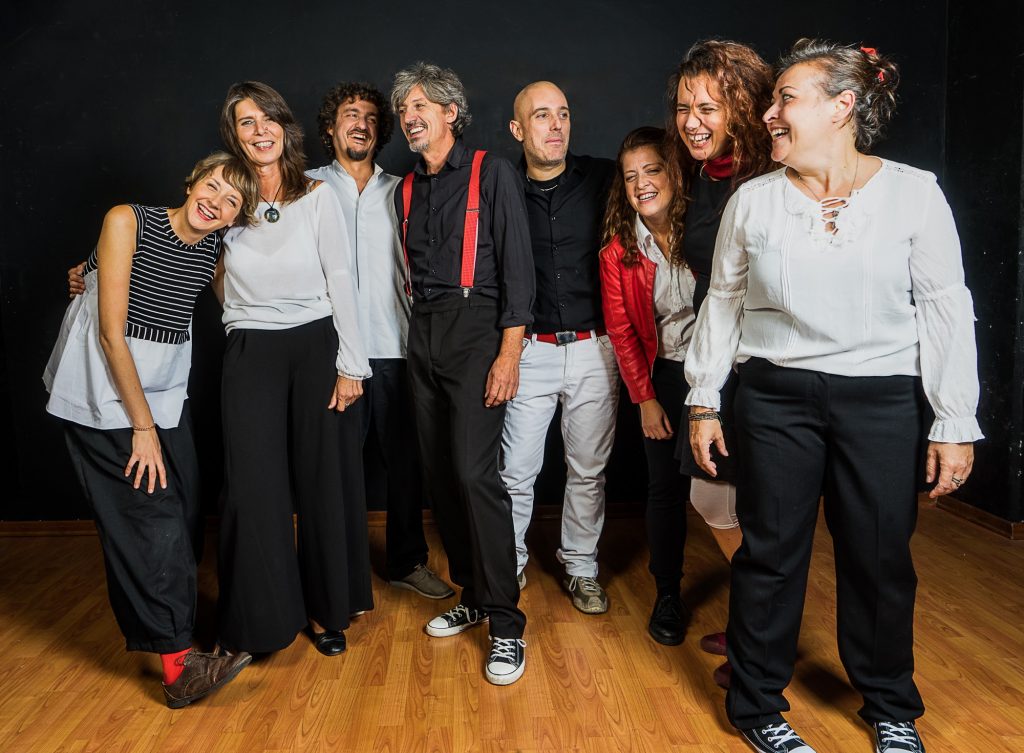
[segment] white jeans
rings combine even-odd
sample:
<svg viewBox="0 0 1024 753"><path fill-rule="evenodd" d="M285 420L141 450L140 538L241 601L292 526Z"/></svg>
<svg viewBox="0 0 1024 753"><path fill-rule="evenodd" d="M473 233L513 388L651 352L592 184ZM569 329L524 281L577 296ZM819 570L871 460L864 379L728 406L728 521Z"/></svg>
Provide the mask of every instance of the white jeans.
<svg viewBox="0 0 1024 753"><path fill-rule="evenodd" d="M501 475L511 498L516 541L518 571L522 571L528 560L525 537L533 512L535 482L543 464L545 438L558 402L562 405L561 423L567 474L562 516L561 545L556 555L570 576L597 577L597 545L603 526L605 511L604 470L612 447L617 410L619 377L612 347L606 335L561 346L533 340L522 352L518 395L508 404L503 430Z"/></svg>

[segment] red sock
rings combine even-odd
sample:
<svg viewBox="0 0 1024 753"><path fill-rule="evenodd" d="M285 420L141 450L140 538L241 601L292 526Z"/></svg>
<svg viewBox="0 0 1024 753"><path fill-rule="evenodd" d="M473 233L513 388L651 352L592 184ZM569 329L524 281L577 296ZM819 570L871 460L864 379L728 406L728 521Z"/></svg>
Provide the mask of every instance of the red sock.
<svg viewBox="0 0 1024 753"><path fill-rule="evenodd" d="M170 685L176 681L182 672L184 667L184 657L193 649L189 648L178 652L163 654L160 655L163 668L163 684Z"/></svg>

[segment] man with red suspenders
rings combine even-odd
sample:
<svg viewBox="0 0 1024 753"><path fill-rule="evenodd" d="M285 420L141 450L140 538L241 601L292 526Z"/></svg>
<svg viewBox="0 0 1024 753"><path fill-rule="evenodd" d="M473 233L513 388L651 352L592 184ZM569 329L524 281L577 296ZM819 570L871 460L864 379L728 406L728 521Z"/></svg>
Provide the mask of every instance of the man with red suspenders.
<svg viewBox="0 0 1024 753"><path fill-rule="evenodd" d="M462 588L460 603L427 623L425 632L434 637L451 636L488 621L491 644L484 671L488 682L503 685L517 681L525 668L524 615L517 607L519 596L511 502L498 472L498 458L506 403L516 394L525 327L531 323L535 282L524 196L515 168L505 159L466 148L460 137L470 115L462 83L453 71L419 62L396 75L390 99L411 149L422 157L395 192L395 203L402 230L413 307L408 342L408 362L425 480L448 559L451 579Z"/></svg>

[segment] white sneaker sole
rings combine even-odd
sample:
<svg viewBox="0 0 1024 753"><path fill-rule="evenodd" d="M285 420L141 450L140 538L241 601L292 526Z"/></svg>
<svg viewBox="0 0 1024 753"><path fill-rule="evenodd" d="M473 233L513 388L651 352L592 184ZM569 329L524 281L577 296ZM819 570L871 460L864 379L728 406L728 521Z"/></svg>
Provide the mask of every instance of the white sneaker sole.
<svg viewBox="0 0 1024 753"><path fill-rule="evenodd" d="M489 616L485 616L476 622L463 624L453 627L432 627L429 622L425 626L425 633L433 637L450 637L461 633L478 626L489 623Z"/></svg>
<svg viewBox="0 0 1024 753"><path fill-rule="evenodd" d="M514 683L521 678L524 672L526 662L525 658L516 670L511 673L500 675L491 673L485 665L485 678L492 684L500 686L509 685Z"/></svg>

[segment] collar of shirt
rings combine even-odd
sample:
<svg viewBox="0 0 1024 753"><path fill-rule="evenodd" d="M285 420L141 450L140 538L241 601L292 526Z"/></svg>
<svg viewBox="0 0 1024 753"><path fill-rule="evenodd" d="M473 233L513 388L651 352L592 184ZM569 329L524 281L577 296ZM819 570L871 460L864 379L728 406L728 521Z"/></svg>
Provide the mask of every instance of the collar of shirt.
<svg viewBox="0 0 1024 753"><path fill-rule="evenodd" d="M351 182L355 187L355 178L349 174L336 158L330 163L329 168L338 174L346 183ZM371 177L367 184L367 187L377 179L379 175L383 172L383 168L374 162L374 169Z"/></svg>
<svg viewBox="0 0 1024 753"><path fill-rule="evenodd" d="M458 137L446 157L444 166L442 172L449 169L457 169L472 159L473 152L466 147L463 142L461 137ZM414 172L419 175L428 175L425 161L422 157L417 160L414 168Z"/></svg>
<svg viewBox="0 0 1024 753"><path fill-rule="evenodd" d="M563 179L570 177L574 177L582 176L583 171L579 162L571 152L567 152L565 162L565 170L556 177ZM520 158L518 166L520 174L527 192L544 193L528 176L525 155ZM559 182L559 187L563 187L563 182Z"/></svg>
<svg viewBox="0 0 1024 753"><path fill-rule="evenodd" d="M668 262L665 256L658 245L653 235L643 222L638 212L635 221L635 229L638 245L647 257L656 264L660 265Z"/></svg>

